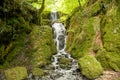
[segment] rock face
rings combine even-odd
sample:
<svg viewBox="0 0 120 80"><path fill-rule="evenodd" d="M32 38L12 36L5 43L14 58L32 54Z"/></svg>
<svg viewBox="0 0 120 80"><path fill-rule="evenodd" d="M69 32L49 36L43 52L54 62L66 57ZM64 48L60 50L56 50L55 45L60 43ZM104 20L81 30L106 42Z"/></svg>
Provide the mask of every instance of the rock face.
<svg viewBox="0 0 120 80"><path fill-rule="evenodd" d="M79 60L80 59L84 59L84 56L89 55L89 54L94 56L100 63L105 70L109 70L120 71L120 50L120 36L119 38L120 32L120 17L120 7L119 5L120 1L114 0L109 1L107 0L101 1L103 0L93 0L95 1L89 0L86 4L82 10L79 10L75 12L69 20L70 22L69 27L67 27L68 37L66 43L67 41L67 51L74 57ZM85 67L81 69L83 70L88 69ZM86 75L89 75L91 73L86 73ZM89 60L88 59L85 63L89 62ZM80 66L79 66L80 68L82 67ZM93 63L92 61L91 64Z"/></svg>
<svg viewBox="0 0 120 80"><path fill-rule="evenodd" d="M42 26L37 26L35 25L32 32L31 33L31 40L33 41L32 44L34 52L32 54L33 57L32 64L34 67L42 67L46 65L47 64L49 64L52 56L54 54L57 52L56 49L56 47L53 40L52 35L52 29L48 26L44 26L44 28L40 27Z"/></svg>
<svg viewBox="0 0 120 80"><path fill-rule="evenodd" d="M100 63L92 56L88 55L89 56L84 56L83 58L79 59L79 65L83 75L84 75L90 79L93 79L99 76L103 73L103 69Z"/></svg>
<svg viewBox="0 0 120 80"><path fill-rule="evenodd" d="M25 67L14 67L16 68L9 69L5 71L5 75L7 80L21 80L27 78L28 74L27 75L27 71Z"/></svg>

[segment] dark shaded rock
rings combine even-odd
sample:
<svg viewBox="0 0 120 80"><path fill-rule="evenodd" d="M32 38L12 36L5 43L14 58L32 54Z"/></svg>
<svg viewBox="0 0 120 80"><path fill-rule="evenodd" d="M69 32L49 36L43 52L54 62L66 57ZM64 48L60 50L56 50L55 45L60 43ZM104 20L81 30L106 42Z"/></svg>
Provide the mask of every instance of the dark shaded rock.
<svg viewBox="0 0 120 80"><path fill-rule="evenodd" d="M59 41L59 50L63 49L65 45L65 36L63 35L59 35L58 39Z"/></svg>

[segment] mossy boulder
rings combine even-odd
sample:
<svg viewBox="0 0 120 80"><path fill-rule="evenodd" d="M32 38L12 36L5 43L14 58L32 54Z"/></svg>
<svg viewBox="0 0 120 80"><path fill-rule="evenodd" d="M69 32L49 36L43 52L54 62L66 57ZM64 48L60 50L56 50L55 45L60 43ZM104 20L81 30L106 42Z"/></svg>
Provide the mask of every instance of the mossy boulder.
<svg viewBox="0 0 120 80"><path fill-rule="evenodd" d="M92 79L93 79L99 76L103 73L103 69L101 65L96 59L96 58L90 55L86 55L88 56L83 56L85 57L80 58L78 64L79 62L79 67L82 72L82 74L86 76L87 78Z"/></svg>
<svg viewBox="0 0 120 80"><path fill-rule="evenodd" d="M27 69L24 67L16 67L11 69L5 70L5 75L7 80L21 80L27 78L28 74L27 73Z"/></svg>
<svg viewBox="0 0 120 80"><path fill-rule="evenodd" d="M116 71L120 71L120 54L113 52L108 52L104 49L100 49L102 50L99 50L96 56L97 59L101 64L104 68L105 69L112 69Z"/></svg>
<svg viewBox="0 0 120 80"><path fill-rule="evenodd" d="M72 61L72 59L65 58L61 58L59 61L60 67L64 69L69 69L70 67L70 65Z"/></svg>
<svg viewBox="0 0 120 80"><path fill-rule="evenodd" d="M34 76L39 76L40 77L44 75L44 71L42 69L38 68L34 68L32 72Z"/></svg>
<svg viewBox="0 0 120 80"><path fill-rule="evenodd" d="M43 27L34 25L33 27L33 31L31 33L31 38L33 49L33 53L32 51L33 56L32 54L33 58L32 63L34 67L44 67L45 65L50 63L51 61L51 59L52 55L56 53L57 51L56 52L56 48L52 35L52 28L51 30L50 26L45 26Z"/></svg>

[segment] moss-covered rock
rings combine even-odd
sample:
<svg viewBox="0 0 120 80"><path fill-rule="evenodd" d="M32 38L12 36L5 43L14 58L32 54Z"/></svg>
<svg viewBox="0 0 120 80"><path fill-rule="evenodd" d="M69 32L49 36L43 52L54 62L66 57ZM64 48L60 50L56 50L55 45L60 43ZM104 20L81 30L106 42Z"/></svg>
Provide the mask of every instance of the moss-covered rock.
<svg viewBox="0 0 120 80"><path fill-rule="evenodd" d="M96 55L97 60L101 63L104 69L112 69L116 71L119 71L119 63L120 55L119 57L120 49L120 36L119 38L120 32L120 11L119 1L115 0L116 1L110 0L103 0L105 1L99 0L90 0L83 6L85 7L81 9L83 10L79 10L73 14L73 16L69 19L70 23L70 25L67 30L68 34L67 41L67 51L72 54L72 56L78 59L85 56L86 55L88 55L88 53Z"/></svg>
<svg viewBox="0 0 120 80"><path fill-rule="evenodd" d="M79 59L79 68L81 69L83 76L84 74L87 78L92 79L93 79L99 76L103 73L103 69L101 65L95 58L95 57L88 55L87 56L83 56L85 57Z"/></svg>
<svg viewBox="0 0 120 80"><path fill-rule="evenodd" d="M120 56L119 53L111 52L107 52L106 50L102 49L100 50L99 50L96 56L97 59L101 64L104 68L105 69L112 69L116 71L120 71L120 62L119 64L120 60Z"/></svg>
<svg viewBox="0 0 120 80"><path fill-rule="evenodd" d="M60 58L59 63L61 68L65 69L69 69L70 67L70 63L71 65L72 60L67 58Z"/></svg>
<svg viewBox="0 0 120 80"><path fill-rule="evenodd" d="M25 67L16 67L11 69L5 70L5 75L7 80L21 80L27 78L28 74L27 75L27 71Z"/></svg>
<svg viewBox="0 0 120 80"><path fill-rule="evenodd" d="M34 68L32 72L34 76L39 76L40 77L44 75L44 71L42 69L38 68Z"/></svg>
<svg viewBox="0 0 120 80"><path fill-rule="evenodd" d="M96 57L99 62L100 60L100 62L105 69L112 69L116 71L120 71L120 65L119 67L120 63L119 64L120 60L120 53L119 55L120 51L120 36L119 38L120 32L120 28L119 24L120 25L119 21L120 21L119 15L120 13L120 9L119 11L117 4L116 6L116 2L114 2L108 6L108 11L106 13L107 16L104 16L102 20L101 21L102 38L103 42L103 48L105 49L101 49L97 52L97 56Z"/></svg>
<svg viewBox="0 0 120 80"><path fill-rule="evenodd" d="M68 50L72 55L74 57L78 59L81 57L83 57L83 56L88 54L90 50L90 49L93 45L92 43L94 42L92 42L94 39L94 37L96 33L99 29L100 25L98 24L96 24L100 21L99 17L95 18L94 17L92 18L86 18L82 16L78 17L79 14L80 16L81 12L78 12L74 15L76 16L71 19L71 23L69 28L67 32L68 32L67 44L67 48Z"/></svg>
<svg viewBox="0 0 120 80"><path fill-rule="evenodd" d="M42 67L51 62L51 60L50 60L53 54L55 54L57 52L56 49L55 43L54 43L52 35L52 28L51 30L50 26L45 26L43 27L34 25L33 27L33 31L31 33L31 40L33 48L33 53L32 51L33 55L32 54L33 58L33 61L32 62L34 67Z"/></svg>

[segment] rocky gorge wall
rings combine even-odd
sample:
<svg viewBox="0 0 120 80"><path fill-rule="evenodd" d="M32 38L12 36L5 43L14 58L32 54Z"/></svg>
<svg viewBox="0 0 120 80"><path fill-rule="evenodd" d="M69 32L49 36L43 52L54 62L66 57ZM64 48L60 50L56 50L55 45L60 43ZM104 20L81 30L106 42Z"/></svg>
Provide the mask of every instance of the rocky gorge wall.
<svg viewBox="0 0 120 80"><path fill-rule="evenodd" d="M76 11L74 15L69 19L70 23L67 30L68 35L67 42L67 51L75 58L79 60L79 65L80 69L85 76L92 79L98 77L98 75L102 74L101 67L105 70L109 70L120 71L120 36L119 38L120 32L120 10L120 6L119 5L120 1L116 0L94 0L90 0L78 11ZM93 59L91 58L94 58L91 62L89 61ZM98 62L94 62L94 59L96 61ZM94 57L90 58L92 57L90 56L95 56ZM90 65L89 66L89 67L86 66ZM89 56L87 55L91 55ZM95 67L96 66L98 67Z"/></svg>

